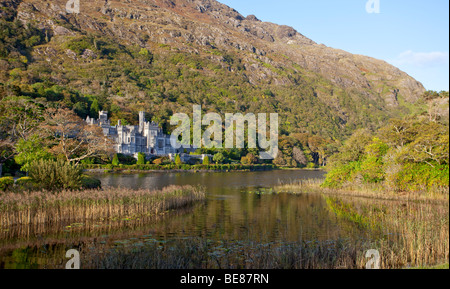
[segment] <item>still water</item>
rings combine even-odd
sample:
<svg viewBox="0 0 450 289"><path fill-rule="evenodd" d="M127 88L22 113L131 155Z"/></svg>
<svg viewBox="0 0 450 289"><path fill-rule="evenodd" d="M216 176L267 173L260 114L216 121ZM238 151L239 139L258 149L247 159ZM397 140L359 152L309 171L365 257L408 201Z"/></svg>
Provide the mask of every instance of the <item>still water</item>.
<svg viewBox="0 0 450 289"><path fill-rule="evenodd" d="M160 240L165 240L177 237L198 237L216 240L236 240L275 241L280 239L289 241L308 240L327 240L350 237L355 237L358 233L356 228L337 219L328 209L325 201L322 196L314 194L254 194L261 188L269 188L280 184L302 179L315 179L325 177L322 171L296 171L289 171L206 173L174 173L122 174L105 174L95 176L101 180L103 187L120 187L136 189L159 189L171 185L202 185L208 194L206 202L181 212L177 212L161 218L111 224L94 223L90 224L62 224L58 226L46 227L45 225L10 228L0 231L0 268L64 268L66 250L73 248L83 249L98 242L112 244L125 240L137 240L150 237Z"/></svg>

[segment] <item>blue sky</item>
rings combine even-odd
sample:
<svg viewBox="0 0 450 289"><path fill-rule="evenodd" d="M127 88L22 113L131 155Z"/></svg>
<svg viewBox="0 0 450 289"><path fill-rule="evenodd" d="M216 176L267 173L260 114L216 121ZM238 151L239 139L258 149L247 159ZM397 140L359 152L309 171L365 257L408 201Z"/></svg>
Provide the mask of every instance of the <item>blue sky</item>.
<svg viewBox="0 0 450 289"><path fill-rule="evenodd" d="M449 0L379 0L380 6L380 13L369 13L365 10L368 0L240 0L218 0L235 9L245 16L254 13L260 20L292 26L304 35L316 42L355 53L369 56L384 60L398 67L424 84L427 90L449 90Z"/></svg>

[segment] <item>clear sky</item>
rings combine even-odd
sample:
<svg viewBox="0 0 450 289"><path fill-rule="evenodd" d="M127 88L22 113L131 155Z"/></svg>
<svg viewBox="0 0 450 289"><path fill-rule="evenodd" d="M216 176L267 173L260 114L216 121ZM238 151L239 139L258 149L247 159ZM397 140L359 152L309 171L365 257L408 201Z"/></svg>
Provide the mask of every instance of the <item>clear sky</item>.
<svg viewBox="0 0 450 289"><path fill-rule="evenodd" d="M424 84L427 90L449 90L449 0L380 0L379 13L368 13L365 6L369 0L218 0L235 9L245 16L252 14L256 15L260 20L291 26L307 37L318 43L322 43L328 46L345 50L349 52L373 57L384 60L398 67Z"/></svg>

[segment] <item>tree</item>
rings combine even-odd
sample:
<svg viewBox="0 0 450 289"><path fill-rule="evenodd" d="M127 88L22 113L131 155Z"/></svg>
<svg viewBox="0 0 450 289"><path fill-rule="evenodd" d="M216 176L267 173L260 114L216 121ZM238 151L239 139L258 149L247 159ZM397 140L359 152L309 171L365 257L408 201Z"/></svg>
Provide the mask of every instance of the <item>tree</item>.
<svg viewBox="0 0 450 289"><path fill-rule="evenodd" d="M287 163L286 162L284 154L281 152L279 152L277 156L274 160L273 163L278 166L286 166Z"/></svg>
<svg viewBox="0 0 450 289"><path fill-rule="evenodd" d="M210 161L209 156L205 156L203 160L203 165L210 165Z"/></svg>
<svg viewBox="0 0 450 289"><path fill-rule="evenodd" d="M17 154L16 147L17 142L22 139L26 140L31 135L37 131L39 125L43 118L42 113L44 106L40 103L27 97L6 97L0 101L0 175L1 177L3 164L7 161L13 158Z"/></svg>
<svg viewBox="0 0 450 289"><path fill-rule="evenodd" d="M379 132L380 139L385 143L392 147L400 148L410 143L414 140L415 134L415 126L414 122L407 120L394 119L390 121L389 125L382 128Z"/></svg>
<svg viewBox="0 0 450 289"><path fill-rule="evenodd" d="M44 159L48 159L52 156L46 149L41 138L37 135L33 135L27 140L21 139L17 142L16 149L17 155L15 156L15 160L18 164L22 166L20 170L27 172L29 171L31 163L38 160Z"/></svg>
<svg viewBox="0 0 450 289"><path fill-rule="evenodd" d="M300 148L296 147L294 147L293 150L293 158L297 163L303 167L306 167L308 163L308 161L304 153Z"/></svg>
<svg viewBox="0 0 450 289"><path fill-rule="evenodd" d="M177 165L181 165L182 163L182 162L181 158L179 154L178 153L175 157L175 164Z"/></svg>
<svg viewBox="0 0 450 289"><path fill-rule="evenodd" d="M75 114L73 111L66 109L50 109L46 115L44 127L52 138L51 151L56 155L63 155L68 163L72 163L77 165L84 159L92 157L99 157L106 154L111 155L113 152L113 141L104 135L100 127L93 125L89 125Z"/></svg>
<svg viewBox="0 0 450 289"><path fill-rule="evenodd" d="M254 164L258 161L257 157L255 157L252 153L248 153L246 156L247 160L248 160L248 164Z"/></svg>
<svg viewBox="0 0 450 289"><path fill-rule="evenodd" d="M373 137L372 133L368 129L363 129L355 132L344 144L339 150L339 152L331 157L331 162L332 166L341 164L345 164L351 162L360 161L364 156L366 146L372 141Z"/></svg>
<svg viewBox="0 0 450 289"><path fill-rule="evenodd" d="M449 164L449 140L448 127L434 122L430 122L428 123L422 123L418 125L414 139L412 142L398 152L397 159L403 162L425 163L435 168L435 164Z"/></svg>
<svg viewBox="0 0 450 289"><path fill-rule="evenodd" d="M215 154L213 158L213 161L217 164L222 164L224 162L225 158L223 154L219 152L220 153Z"/></svg>
<svg viewBox="0 0 450 289"><path fill-rule="evenodd" d="M94 99L90 107L90 113L91 117L97 117L99 114L100 109L99 107L98 100L96 99Z"/></svg>
<svg viewBox="0 0 450 289"><path fill-rule="evenodd" d="M112 161L112 165L115 166L119 166L120 164L119 157L118 159L118 154L114 154L113 160Z"/></svg>
<svg viewBox="0 0 450 289"><path fill-rule="evenodd" d="M138 156L137 165L144 165L145 163L145 154L143 153L138 153Z"/></svg>

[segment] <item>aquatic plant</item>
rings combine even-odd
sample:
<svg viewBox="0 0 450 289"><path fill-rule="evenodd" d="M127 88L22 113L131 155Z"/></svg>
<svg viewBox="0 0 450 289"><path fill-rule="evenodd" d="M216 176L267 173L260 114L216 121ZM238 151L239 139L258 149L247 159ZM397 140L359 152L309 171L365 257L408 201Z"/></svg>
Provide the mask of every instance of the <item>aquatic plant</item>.
<svg viewBox="0 0 450 289"><path fill-rule="evenodd" d="M167 211L182 208L205 199L205 193L201 188L189 186L171 186L158 191L144 190L133 191L129 189L111 188L100 190L71 191L67 190L56 193L45 191L22 193L11 192L0 196L0 227L16 225L39 224L43 223L48 224L63 222L81 222L89 220L111 219L132 216L145 216L162 214Z"/></svg>

